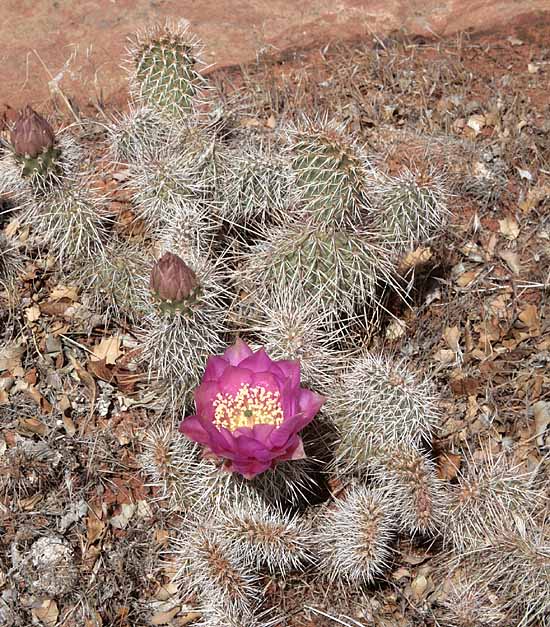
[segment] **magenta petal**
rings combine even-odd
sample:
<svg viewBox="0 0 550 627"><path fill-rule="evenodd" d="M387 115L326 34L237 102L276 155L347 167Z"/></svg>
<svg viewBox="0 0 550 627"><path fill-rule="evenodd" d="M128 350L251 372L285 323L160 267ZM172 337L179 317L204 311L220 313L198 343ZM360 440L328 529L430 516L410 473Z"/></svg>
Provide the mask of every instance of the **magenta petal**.
<svg viewBox="0 0 550 627"><path fill-rule="evenodd" d="M223 428L218 431L213 425L209 426L208 424L204 426L209 435L208 444L212 451L221 457L233 459L235 455L235 442L229 431Z"/></svg>
<svg viewBox="0 0 550 627"><path fill-rule="evenodd" d="M252 428L252 433L254 438L259 441L266 446L268 446L269 437L275 428L275 425L269 424L262 424L256 425Z"/></svg>
<svg viewBox="0 0 550 627"><path fill-rule="evenodd" d="M299 361L286 360L276 361L276 365L283 371L285 378L289 379L292 387L295 388L299 388L300 382L300 372L301 370Z"/></svg>
<svg viewBox="0 0 550 627"><path fill-rule="evenodd" d="M228 361L225 360L223 356L212 356L208 358L208 359L204 375L202 381L202 383L209 381L216 380L222 376L224 371L228 365Z"/></svg>
<svg viewBox="0 0 550 627"><path fill-rule="evenodd" d="M301 411L307 416L315 416L318 412L325 401L325 397L309 390L301 388L299 392L299 406Z"/></svg>
<svg viewBox="0 0 550 627"><path fill-rule="evenodd" d="M245 383L251 385L253 380L253 374L250 370L238 367L228 366L225 371L223 376L217 383L219 390L222 394L229 394L235 396Z"/></svg>
<svg viewBox="0 0 550 627"><path fill-rule="evenodd" d="M245 359L253 354L252 350L244 341L237 337L235 344L230 347L224 352L223 357L233 366L237 366Z"/></svg>
<svg viewBox="0 0 550 627"><path fill-rule="evenodd" d="M302 414L298 414L286 420L286 421L272 433L269 439L271 447L278 448L284 447L291 437L297 433L313 420L314 416L306 416Z"/></svg>
<svg viewBox="0 0 550 627"><path fill-rule="evenodd" d="M234 460L230 466L230 470L237 472L242 475L247 479L251 479L272 467L272 463L268 461L262 462L258 460L244 461L240 461Z"/></svg>
<svg viewBox="0 0 550 627"><path fill-rule="evenodd" d="M208 444L209 440L209 437L207 432L201 423L200 419L196 416L189 416L182 421L179 426L179 431L191 440L203 444Z"/></svg>
<svg viewBox="0 0 550 627"><path fill-rule="evenodd" d="M254 372L252 375L252 385L255 387L264 387L268 391L281 393L281 389L282 385L279 384L279 382L275 376L269 372ZM282 380L280 383L285 384Z"/></svg>
<svg viewBox="0 0 550 627"><path fill-rule="evenodd" d="M217 395L220 391L218 383L214 381L208 381L203 383L195 389L194 395L197 415L203 418L212 420L214 417L214 407L213 403Z"/></svg>
<svg viewBox="0 0 550 627"><path fill-rule="evenodd" d="M291 455L289 459L294 460L304 459L306 458L306 454L304 449L303 442L301 438L298 438L298 444L291 453Z"/></svg>
<svg viewBox="0 0 550 627"><path fill-rule="evenodd" d="M264 462L269 461L273 459L273 454L264 446L261 443L254 439L243 435L236 440L236 460L241 459L255 459Z"/></svg>
<svg viewBox="0 0 550 627"><path fill-rule="evenodd" d="M247 368L255 372L266 372L270 370L273 364L273 362L266 353L265 349L261 348L255 353L243 360L239 365L243 367Z"/></svg>

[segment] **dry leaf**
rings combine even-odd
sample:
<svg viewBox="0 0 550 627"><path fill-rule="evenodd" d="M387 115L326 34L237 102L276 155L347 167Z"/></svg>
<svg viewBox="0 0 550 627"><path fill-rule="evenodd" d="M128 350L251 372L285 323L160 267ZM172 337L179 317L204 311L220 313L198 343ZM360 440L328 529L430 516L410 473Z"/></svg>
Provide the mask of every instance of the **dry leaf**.
<svg viewBox="0 0 550 627"><path fill-rule="evenodd" d="M510 269L514 274L520 274L521 269L521 265L518 253L511 250L504 250L499 252L499 256L504 260Z"/></svg>
<svg viewBox="0 0 550 627"><path fill-rule="evenodd" d="M68 287L60 285L53 289L48 299L51 303L65 298L74 301L78 301L78 293L76 287Z"/></svg>
<svg viewBox="0 0 550 627"><path fill-rule="evenodd" d="M128 523L133 516L137 508L137 504L131 504L123 503L121 506L121 510L120 514L111 517L110 522L113 527L119 529L125 529Z"/></svg>
<svg viewBox="0 0 550 627"><path fill-rule="evenodd" d="M272 113L267 120L265 124L265 126L271 129L273 129L275 128L277 123L275 117Z"/></svg>
<svg viewBox="0 0 550 627"><path fill-rule="evenodd" d="M115 364L117 359L122 355L122 351L120 350L121 340L119 336L113 336L102 339L100 343L94 346L93 351L92 361L104 360L106 364Z"/></svg>
<svg viewBox="0 0 550 627"><path fill-rule="evenodd" d="M520 313L518 316L519 320L529 329L529 335L532 337L538 337L541 333L540 322L538 313L538 309L536 305L531 304L526 306Z"/></svg>
<svg viewBox="0 0 550 627"><path fill-rule="evenodd" d="M515 219L511 216L508 216L502 220L499 220L500 231L503 236L510 240L515 240L518 236L520 231L519 226Z"/></svg>
<svg viewBox="0 0 550 627"><path fill-rule="evenodd" d="M482 271L481 268L477 270L472 270L464 273L459 276L456 280L456 282L459 287L467 287L479 276Z"/></svg>
<svg viewBox="0 0 550 627"><path fill-rule="evenodd" d="M92 373L95 377L107 382L111 382L114 376L114 371L107 366L105 360L101 359L102 360L95 360L87 362L87 370Z"/></svg>
<svg viewBox="0 0 550 627"><path fill-rule="evenodd" d="M472 129L473 129L476 135L482 130L485 125L485 116L481 114L477 114L470 116L467 122L467 126Z"/></svg>
<svg viewBox="0 0 550 627"><path fill-rule="evenodd" d="M544 434L550 423L550 403L546 401L539 401L533 404L535 423L535 434L537 445L542 447L545 444L544 439Z"/></svg>
<svg viewBox="0 0 550 627"><path fill-rule="evenodd" d="M437 474L439 479L447 481L453 480L456 476L460 467L461 461L461 455L445 452L437 459Z"/></svg>
<svg viewBox="0 0 550 627"><path fill-rule="evenodd" d="M178 627L183 627L198 620L201 616L201 614L197 612L191 611L186 614L186 615L182 617L177 619L177 623L176 623Z"/></svg>
<svg viewBox="0 0 550 627"><path fill-rule="evenodd" d="M406 577L410 577L411 573L410 573L409 569L408 569L404 567L401 567L392 573L392 578L396 580L402 579L402 578Z"/></svg>
<svg viewBox="0 0 550 627"><path fill-rule="evenodd" d="M33 322L39 319L41 314L41 311L39 306L38 305L34 305L24 310L27 319L29 322Z"/></svg>
<svg viewBox="0 0 550 627"><path fill-rule="evenodd" d="M22 364L21 360L22 356L25 351L25 348L19 344L15 343L7 344L0 348L0 372L5 371L11 371L17 368L21 368Z"/></svg>
<svg viewBox="0 0 550 627"><path fill-rule="evenodd" d="M151 625L165 625L171 622L171 621L179 612L182 607L178 605L170 610L166 611L156 612L151 619Z"/></svg>
<svg viewBox="0 0 550 627"><path fill-rule="evenodd" d="M385 333L387 340L394 341L405 335L407 326L405 322L399 319L394 319L388 326Z"/></svg>
<svg viewBox="0 0 550 627"><path fill-rule="evenodd" d="M43 601L40 606L32 609L32 613L34 617L48 627L53 627L57 622L59 611L55 600L51 599L48 599Z"/></svg>
<svg viewBox="0 0 550 627"><path fill-rule="evenodd" d="M457 326L452 327L447 327L444 332L443 336L447 343L450 348L456 353L460 353L461 351L459 344L460 332Z"/></svg>
<svg viewBox="0 0 550 627"><path fill-rule="evenodd" d="M86 519L87 537L88 544L92 544L98 540L103 534L105 530L106 526L105 524L97 514L97 512L92 509L89 515Z"/></svg>
<svg viewBox="0 0 550 627"><path fill-rule="evenodd" d="M166 601L173 596L178 592L178 587L172 582L170 582L161 586L155 595L155 598L160 601Z"/></svg>
<svg viewBox="0 0 550 627"><path fill-rule="evenodd" d="M95 381L88 371L86 371L72 355L69 355L69 358L73 367L74 367L76 373L79 378L89 390L92 397L95 401L96 395L96 386Z"/></svg>
<svg viewBox="0 0 550 627"><path fill-rule="evenodd" d="M409 252L403 259L400 264L400 270L403 272L413 267L425 264L432 258L433 254L431 248L427 247L419 247L413 251Z"/></svg>
<svg viewBox="0 0 550 627"><path fill-rule="evenodd" d="M20 418L18 421L18 431L24 435L37 435L44 436L48 434L49 428L43 422L36 418Z"/></svg>
<svg viewBox="0 0 550 627"><path fill-rule="evenodd" d="M425 576L420 575L414 579L411 583L411 589L414 596L417 600L421 599L428 586L428 582Z"/></svg>

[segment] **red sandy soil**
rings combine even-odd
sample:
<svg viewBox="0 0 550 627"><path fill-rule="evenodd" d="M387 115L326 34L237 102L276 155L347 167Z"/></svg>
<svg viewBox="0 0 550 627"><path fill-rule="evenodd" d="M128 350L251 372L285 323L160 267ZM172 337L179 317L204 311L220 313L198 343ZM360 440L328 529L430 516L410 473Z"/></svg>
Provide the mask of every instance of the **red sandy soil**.
<svg viewBox="0 0 550 627"><path fill-rule="evenodd" d="M222 0L214 2L205 0L102 0L3 0L0 28L0 83L2 90L0 102L18 108L29 102L40 109L59 88L82 108L90 101L123 103L125 78L120 66L124 56L125 40L137 30L167 18L188 20L192 29L205 41L205 60L217 67L248 62L263 48L280 53L286 49L351 38L370 38L398 32L441 38L465 31L485 32L501 26L510 27L516 23L536 24L550 9L549 0L371 0Z"/></svg>

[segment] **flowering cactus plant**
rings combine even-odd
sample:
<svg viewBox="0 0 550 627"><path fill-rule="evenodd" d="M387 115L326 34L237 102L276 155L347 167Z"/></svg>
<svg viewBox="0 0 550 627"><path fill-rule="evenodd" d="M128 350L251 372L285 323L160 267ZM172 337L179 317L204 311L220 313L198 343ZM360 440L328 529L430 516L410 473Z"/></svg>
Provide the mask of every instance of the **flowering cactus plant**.
<svg viewBox="0 0 550 627"><path fill-rule="evenodd" d="M161 257L153 267L150 277L150 290L158 299L169 304L179 304L183 303L192 296L193 292L197 289L198 285L196 274L181 258L174 254L167 252Z"/></svg>
<svg viewBox="0 0 550 627"><path fill-rule="evenodd" d="M208 361L202 382L195 391L196 414L183 420L179 428L188 438L204 445L209 453L224 460L224 466L227 470L239 473L249 480L272 467L279 461L301 459L306 457L299 431L312 421L324 401L324 397L309 390L300 387L300 362L287 360L273 361L262 348L254 353L244 341L237 339L236 343L225 351L223 355L211 356Z"/></svg>
<svg viewBox="0 0 550 627"><path fill-rule="evenodd" d="M26 108L20 111L11 132L10 136L14 151L19 155L34 158L50 148L54 145L55 135L52 127L43 117L27 105Z"/></svg>

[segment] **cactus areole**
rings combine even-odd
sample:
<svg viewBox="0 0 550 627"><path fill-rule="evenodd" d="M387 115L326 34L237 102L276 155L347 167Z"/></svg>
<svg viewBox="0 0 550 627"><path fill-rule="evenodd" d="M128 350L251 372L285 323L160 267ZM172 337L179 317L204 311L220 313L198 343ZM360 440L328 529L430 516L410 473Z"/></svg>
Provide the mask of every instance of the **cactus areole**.
<svg viewBox="0 0 550 627"><path fill-rule="evenodd" d="M287 360L273 361L262 348L254 353L243 340L237 339L236 343L226 350L224 354L210 357L201 383L195 391L196 414L185 418L180 425L180 431L190 439L204 445L207 453L224 460L225 469L238 473L249 479L273 467L280 461L300 459L305 457L303 443L298 433L311 422L324 402L324 397L300 387L300 362Z"/></svg>

